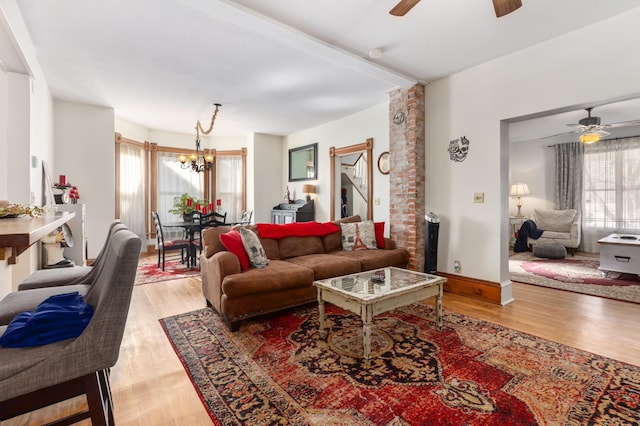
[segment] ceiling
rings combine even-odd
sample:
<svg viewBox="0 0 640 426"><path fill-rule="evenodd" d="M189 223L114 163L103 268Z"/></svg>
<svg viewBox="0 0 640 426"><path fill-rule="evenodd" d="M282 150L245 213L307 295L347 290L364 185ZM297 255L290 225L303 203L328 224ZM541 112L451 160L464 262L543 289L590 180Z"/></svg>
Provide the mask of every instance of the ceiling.
<svg viewBox="0 0 640 426"><path fill-rule="evenodd" d="M387 14L398 0L278 0L114 0L95 2L80 0L21 0L17 2L33 41L39 61L55 98L115 108L115 115L151 129L193 134L196 119L208 124L215 102L223 103L213 134L244 134L252 132L285 135L340 118L388 100L388 90L431 81L640 6L638 0L524 0L522 8L502 18L496 19L491 0L423 0L401 19ZM575 122L587 114L580 112L561 117L562 125ZM596 109L603 122L624 120L606 114ZM383 52L379 59L369 59L368 52L377 47ZM518 135L519 122L512 133Z"/></svg>

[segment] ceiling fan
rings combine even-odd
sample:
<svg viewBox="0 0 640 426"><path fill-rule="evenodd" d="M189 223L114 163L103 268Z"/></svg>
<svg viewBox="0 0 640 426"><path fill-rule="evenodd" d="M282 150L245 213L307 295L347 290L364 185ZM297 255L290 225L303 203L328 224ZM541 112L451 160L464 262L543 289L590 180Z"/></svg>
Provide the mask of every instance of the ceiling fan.
<svg viewBox="0 0 640 426"><path fill-rule="evenodd" d="M514 11L522 6L521 0L493 0L494 9L497 17L501 17L510 13ZM398 16L403 16L411 10L420 0L400 0L398 4L389 12L391 15Z"/></svg>
<svg viewBox="0 0 640 426"><path fill-rule="evenodd" d="M581 142L588 143L596 142L601 138L611 134L603 129L607 129L636 125L640 125L640 120L635 120L606 124L601 124L601 118L596 116L591 116L592 107L584 109L588 112L588 116L579 120L577 124L567 124L567 126L574 127L575 130L568 132L553 135L544 137L541 139L545 139L568 134L581 134L580 138Z"/></svg>

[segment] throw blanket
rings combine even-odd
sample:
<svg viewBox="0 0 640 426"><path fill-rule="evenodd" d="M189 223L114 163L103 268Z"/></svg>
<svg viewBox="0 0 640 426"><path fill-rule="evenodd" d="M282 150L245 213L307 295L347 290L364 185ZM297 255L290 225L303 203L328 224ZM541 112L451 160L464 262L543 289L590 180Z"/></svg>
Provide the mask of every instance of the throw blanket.
<svg viewBox="0 0 640 426"><path fill-rule="evenodd" d="M521 226L514 246L514 252L524 252L528 250L528 236L534 239L538 239L544 231L537 228L537 226L534 221L530 220L526 220Z"/></svg>
<svg viewBox="0 0 640 426"><path fill-rule="evenodd" d="M93 316L93 307L85 303L81 295L77 291L49 297L38 306L35 311L28 311L20 313L13 319L0 339L1 347L14 348L45 345L51 343L80 336Z"/></svg>
<svg viewBox="0 0 640 426"><path fill-rule="evenodd" d="M293 222L295 223L283 224L268 224L260 223L255 225L261 238L266 238L277 239L294 236L299 237L316 236L321 237L336 232L340 231L340 227L332 222L319 223L317 222Z"/></svg>

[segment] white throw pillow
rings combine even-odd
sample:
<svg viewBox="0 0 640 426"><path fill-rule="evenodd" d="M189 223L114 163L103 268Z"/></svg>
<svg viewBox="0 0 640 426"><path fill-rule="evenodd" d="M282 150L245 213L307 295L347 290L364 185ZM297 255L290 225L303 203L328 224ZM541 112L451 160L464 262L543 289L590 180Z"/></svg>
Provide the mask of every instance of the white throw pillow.
<svg viewBox="0 0 640 426"><path fill-rule="evenodd" d="M262 268L266 267L269 261L266 255L262 245L258 237L255 233L248 229L241 227L238 230L241 236L242 243L249 258L250 265L258 268Z"/></svg>
<svg viewBox="0 0 640 426"><path fill-rule="evenodd" d="M375 227L373 221L363 221L365 222L347 223L341 223L342 243L342 247L343 251L350 251L370 249L377 249L377 243L375 233Z"/></svg>

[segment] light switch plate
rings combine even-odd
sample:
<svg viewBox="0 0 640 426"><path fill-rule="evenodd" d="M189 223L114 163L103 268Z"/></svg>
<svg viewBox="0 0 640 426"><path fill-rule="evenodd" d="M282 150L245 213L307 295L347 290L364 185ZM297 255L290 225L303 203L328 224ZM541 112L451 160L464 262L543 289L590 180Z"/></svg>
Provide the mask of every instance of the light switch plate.
<svg viewBox="0 0 640 426"><path fill-rule="evenodd" d="M484 193L474 193L473 202L476 203L484 203Z"/></svg>

